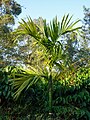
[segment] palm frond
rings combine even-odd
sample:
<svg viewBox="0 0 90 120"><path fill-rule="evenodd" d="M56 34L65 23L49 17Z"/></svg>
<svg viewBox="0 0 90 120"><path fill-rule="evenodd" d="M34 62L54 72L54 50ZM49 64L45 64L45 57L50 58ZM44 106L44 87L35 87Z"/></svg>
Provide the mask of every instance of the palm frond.
<svg viewBox="0 0 90 120"><path fill-rule="evenodd" d="M48 79L48 78L42 70L42 69L37 68L40 70L36 70L35 68L31 67L30 67L29 71L28 69L26 70L22 68L20 68L18 69L22 72L20 73L15 73L15 77L9 81L11 81L11 83L16 91L14 94L14 99L16 99L17 100L20 95L22 91L26 89L26 90L31 86L37 82L37 81L43 79L41 78L47 79Z"/></svg>
<svg viewBox="0 0 90 120"><path fill-rule="evenodd" d="M39 33L42 32L39 26L33 22L33 21L30 17L26 18L28 19L28 22L27 22L23 19L22 18L22 22L19 22L22 29L17 31L19 32L18 33L20 34L29 35L34 38L38 41L42 38L41 37Z"/></svg>
<svg viewBox="0 0 90 120"><path fill-rule="evenodd" d="M81 28L82 27L75 27L75 25L81 20L74 21L76 22L71 22L72 16L70 18L68 13L66 16L64 15L61 22L60 27L60 35L66 34L68 32L72 32Z"/></svg>

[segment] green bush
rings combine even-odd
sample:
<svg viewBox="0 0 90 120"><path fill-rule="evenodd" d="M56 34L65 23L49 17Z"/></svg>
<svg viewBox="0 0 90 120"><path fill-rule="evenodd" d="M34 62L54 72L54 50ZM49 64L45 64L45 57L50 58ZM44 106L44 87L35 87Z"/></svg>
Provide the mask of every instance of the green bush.
<svg viewBox="0 0 90 120"><path fill-rule="evenodd" d="M89 120L90 118L90 69L82 68L76 73L76 74L73 80L72 77L66 78L62 83L62 80L60 81L55 82L53 96L53 104L54 114L55 112L57 117L59 116L64 119L68 120L72 119L79 120Z"/></svg>
<svg viewBox="0 0 90 120"><path fill-rule="evenodd" d="M53 117L59 119L68 120L72 119L71 120L75 119L76 120L89 120L90 118L90 69L88 68L82 68L76 73L74 78L70 77L67 78L63 80L55 80L53 84ZM30 116L31 114L42 115L44 117L48 116L48 109L49 111L48 104L48 88L47 83L43 83L39 81L37 84L32 86L28 91L24 91L23 95L22 96L26 97L25 98L21 100L25 101L22 103L26 103L25 106L27 106L26 109L29 108L29 111L28 109Z"/></svg>
<svg viewBox="0 0 90 120"><path fill-rule="evenodd" d="M54 80L53 85L53 116L54 120L90 120L90 68L81 68L80 70L76 72L74 77L73 78L69 76L63 80L63 79L58 80ZM23 91L20 97L17 102L18 103L14 102L11 107L9 105L10 111L8 111L8 107L6 112L2 117L9 115L8 116L8 117L14 119L15 116L17 119L18 120L22 119L23 120L45 120L49 120L48 115L49 108L48 107L48 86L47 82L39 81L36 84L31 86L30 89L26 90ZM6 109L5 107L4 109Z"/></svg>
<svg viewBox="0 0 90 120"><path fill-rule="evenodd" d="M6 99L6 101L12 99L13 94L12 89L12 87L9 82L8 73L4 68L1 68L0 71L0 96L1 102L4 102Z"/></svg>

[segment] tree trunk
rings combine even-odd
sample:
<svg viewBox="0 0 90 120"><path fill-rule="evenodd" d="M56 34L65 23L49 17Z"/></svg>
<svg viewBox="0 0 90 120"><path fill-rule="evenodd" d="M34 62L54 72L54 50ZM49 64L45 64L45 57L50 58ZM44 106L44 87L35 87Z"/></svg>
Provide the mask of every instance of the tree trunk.
<svg viewBox="0 0 90 120"><path fill-rule="evenodd" d="M52 117L52 113L53 115L52 110L52 75L50 73L49 84L49 115L51 119Z"/></svg>

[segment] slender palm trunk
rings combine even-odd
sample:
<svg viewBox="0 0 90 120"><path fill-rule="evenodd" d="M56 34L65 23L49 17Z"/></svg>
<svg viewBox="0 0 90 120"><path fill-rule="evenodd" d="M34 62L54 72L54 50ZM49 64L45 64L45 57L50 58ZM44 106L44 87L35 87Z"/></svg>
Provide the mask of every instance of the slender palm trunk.
<svg viewBox="0 0 90 120"><path fill-rule="evenodd" d="M49 85L49 115L51 119L52 117L52 75L50 73Z"/></svg>

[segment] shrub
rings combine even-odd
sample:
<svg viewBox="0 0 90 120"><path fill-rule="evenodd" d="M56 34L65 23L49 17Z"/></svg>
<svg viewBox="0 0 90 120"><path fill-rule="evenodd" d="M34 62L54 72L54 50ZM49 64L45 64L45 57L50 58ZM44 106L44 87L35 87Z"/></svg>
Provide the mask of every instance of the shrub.
<svg viewBox="0 0 90 120"><path fill-rule="evenodd" d="M73 78L69 76L67 78L58 80L54 80L53 85L53 116L54 120L89 120L90 118L90 68L81 68L80 70L76 72L74 77ZM11 107L9 105L9 108L12 110L8 111L8 107L6 113L6 114L3 115L3 119L6 115L7 117L7 113L8 113L8 117L14 119L15 116L17 120L23 119L22 120L28 119L27 120L31 119L31 120L35 119L36 120L49 120L48 115L49 108L48 107L48 86L47 82L39 81L36 84L31 86L27 91L25 90L23 91L20 97L17 102L18 103L14 102ZM5 109L6 109L4 105L3 111Z"/></svg>
<svg viewBox="0 0 90 120"><path fill-rule="evenodd" d="M0 96L1 102L3 102L11 100L13 95L12 87L9 82L8 73L4 68L1 68L0 71Z"/></svg>

